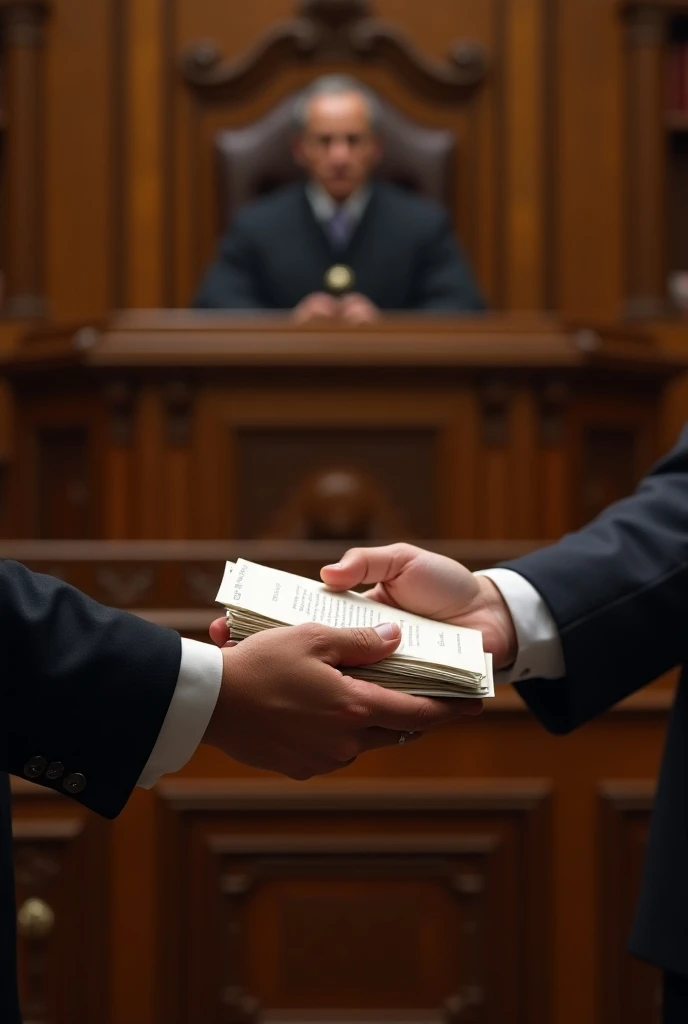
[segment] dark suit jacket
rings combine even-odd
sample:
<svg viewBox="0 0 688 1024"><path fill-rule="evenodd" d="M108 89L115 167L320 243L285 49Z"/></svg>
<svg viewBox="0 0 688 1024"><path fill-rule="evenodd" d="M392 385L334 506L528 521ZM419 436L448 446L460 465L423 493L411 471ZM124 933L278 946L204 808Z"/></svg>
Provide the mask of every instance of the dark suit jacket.
<svg viewBox="0 0 688 1024"><path fill-rule="evenodd" d="M454 238L447 214L437 204L392 186L379 183L374 186L369 203L347 249L334 252L323 229L314 216L303 185L289 186L243 207L221 242L218 255L202 282L193 305L200 308L249 309L292 309L310 293L322 291L325 273L333 264L346 263L356 272L356 289L384 310L476 311L485 307L468 266Z"/></svg>
<svg viewBox="0 0 688 1024"><path fill-rule="evenodd" d="M181 657L181 645L179 635L123 612L105 608L60 581L30 572L15 562L0 562L0 1022L14 1024L20 1020L15 979L15 923L10 815L9 772L71 796L107 818L120 813L147 762L163 722L177 682Z"/></svg>
<svg viewBox="0 0 688 1024"><path fill-rule="evenodd" d="M638 956L672 972L688 976L688 674L685 669L688 662L688 427L674 450L645 479L634 496L611 507L592 524L555 545L509 564L536 587L549 607L560 630L567 678L553 681L527 680L516 687L532 710L551 731L565 734L677 665L685 666L671 718L652 822L643 885L630 949Z"/></svg>

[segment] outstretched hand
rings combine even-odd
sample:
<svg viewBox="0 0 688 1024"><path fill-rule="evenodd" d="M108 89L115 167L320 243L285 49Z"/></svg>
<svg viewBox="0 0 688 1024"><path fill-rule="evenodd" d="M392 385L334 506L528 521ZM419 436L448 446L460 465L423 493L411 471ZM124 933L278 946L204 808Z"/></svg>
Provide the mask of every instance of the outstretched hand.
<svg viewBox="0 0 688 1024"><path fill-rule="evenodd" d="M295 627L271 628L232 645L225 619L217 619L210 628L212 640L222 648L224 667L219 698L204 740L244 764L279 772L298 780L329 773L349 763L364 751L399 744L401 734L415 736L448 724L465 715L478 714L482 708L481 700L442 700L413 696L354 678L341 670L341 666L360 666L376 663L391 655L399 645L400 631L397 625L382 624L373 629L335 629L311 623Z"/></svg>
<svg viewBox="0 0 688 1024"><path fill-rule="evenodd" d="M485 649L494 655L495 668L502 668L514 662L517 651L517 638L509 610L498 589L488 578L474 575L466 568L449 558L408 544L396 544L383 547L350 549L337 564L324 567L321 572L322 579L331 589L346 590L365 584L374 584L367 596L379 602L430 618L482 631Z"/></svg>

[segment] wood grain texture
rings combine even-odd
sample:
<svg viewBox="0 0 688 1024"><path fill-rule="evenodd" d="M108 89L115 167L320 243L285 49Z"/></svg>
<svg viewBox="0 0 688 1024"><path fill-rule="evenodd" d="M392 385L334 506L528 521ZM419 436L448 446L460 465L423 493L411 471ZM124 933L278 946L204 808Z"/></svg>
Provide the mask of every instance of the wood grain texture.
<svg viewBox="0 0 688 1024"><path fill-rule="evenodd" d="M496 316L479 319L394 317L368 330L297 328L280 318L251 319L144 311L118 315L80 349L71 330L39 330L26 340L6 369L17 396L15 425L17 460L7 467L9 517L20 537L173 539L247 536L259 539L433 538L439 536L518 540L580 525L609 501L629 492L659 450L659 404L666 386L684 366L684 357L655 345L644 332L614 328L591 334L570 329L551 318ZM320 484L330 474L345 474L351 524L339 525ZM551 464L558 481L545 509L539 499Z"/></svg>
<svg viewBox="0 0 688 1024"><path fill-rule="evenodd" d="M118 157L115 147L112 101L119 71L114 62L113 11L117 5L105 0L66 0L55 5L46 36L45 86L46 102L45 162L42 171L45 194L46 231L44 252L48 306L52 318L59 321L82 320L101 316L117 302L114 293L114 225L123 212L117 206L114 171Z"/></svg>

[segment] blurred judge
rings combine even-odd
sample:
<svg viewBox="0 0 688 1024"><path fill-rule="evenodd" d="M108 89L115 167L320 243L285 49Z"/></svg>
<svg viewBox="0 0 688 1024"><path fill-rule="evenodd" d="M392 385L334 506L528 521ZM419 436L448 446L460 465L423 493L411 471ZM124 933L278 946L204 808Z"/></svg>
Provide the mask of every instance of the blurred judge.
<svg viewBox="0 0 688 1024"><path fill-rule="evenodd" d="M482 311L484 304L469 267L458 246L446 211L430 200L372 178L382 154L379 104L374 94L353 77L338 75L319 78L299 97L295 110L294 158L306 173L306 182L289 186L250 203L240 210L220 244L218 256L201 283L194 305L200 308L247 309L291 309L297 322L342 318L353 323L373 323L383 310Z"/></svg>

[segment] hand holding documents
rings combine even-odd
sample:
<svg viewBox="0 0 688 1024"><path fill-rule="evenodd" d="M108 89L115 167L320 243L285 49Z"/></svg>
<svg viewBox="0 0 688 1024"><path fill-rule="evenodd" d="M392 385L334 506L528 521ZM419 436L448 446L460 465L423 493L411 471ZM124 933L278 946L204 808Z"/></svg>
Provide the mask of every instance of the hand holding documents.
<svg viewBox="0 0 688 1024"><path fill-rule="evenodd" d="M233 640L241 640L266 628L297 625L313 622L332 627L373 627L384 622L397 623L402 630L402 640L395 654L379 663L359 668L352 667L352 675L385 687L423 696L483 698L494 695L492 657L483 650L482 634L478 631L428 619L373 601L357 593L332 591L322 583L239 559L236 563L228 562L216 601L226 608Z"/></svg>

